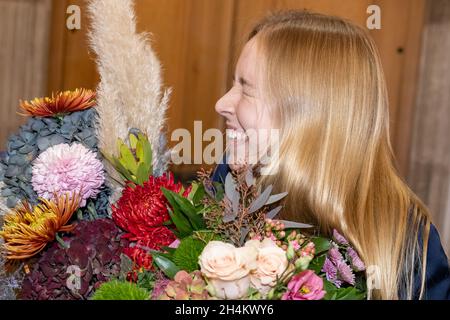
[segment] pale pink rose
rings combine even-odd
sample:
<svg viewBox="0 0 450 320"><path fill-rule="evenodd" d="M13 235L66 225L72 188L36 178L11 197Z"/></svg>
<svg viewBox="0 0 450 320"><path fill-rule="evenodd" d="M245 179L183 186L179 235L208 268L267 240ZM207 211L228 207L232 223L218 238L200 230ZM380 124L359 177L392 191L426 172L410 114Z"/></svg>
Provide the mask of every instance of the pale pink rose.
<svg viewBox="0 0 450 320"><path fill-rule="evenodd" d="M291 278L288 284L288 288L286 292L282 295L282 300L319 300L323 298L326 293L323 289L323 279L310 270L306 270Z"/></svg>
<svg viewBox="0 0 450 320"><path fill-rule="evenodd" d="M218 279L209 279L209 285L211 290L209 291L211 295L217 298L221 299L225 299L232 300L239 299L243 297L247 294L248 290L250 287L250 280L248 276L247 276L240 279L231 281L225 281Z"/></svg>
<svg viewBox="0 0 450 320"><path fill-rule="evenodd" d="M257 261L257 267L250 275L250 279L252 286L265 296L275 284L277 278L285 271L288 266L288 261L285 251L279 247L269 238L265 238L262 242L255 240L251 240L246 242L245 246L256 248L258 250Z"/></svg>
<svg viewBox="0 0 450 320"><path fill-rule="evenodd" d="M252 247L248 247L236 248L231 244L218 241L211 241L203 250L199 258L200 269L203 275L207 278L217 297L227 299L237 299L245 296L250 285L249 273L256 268L256 262L257 250Z"/></svg>

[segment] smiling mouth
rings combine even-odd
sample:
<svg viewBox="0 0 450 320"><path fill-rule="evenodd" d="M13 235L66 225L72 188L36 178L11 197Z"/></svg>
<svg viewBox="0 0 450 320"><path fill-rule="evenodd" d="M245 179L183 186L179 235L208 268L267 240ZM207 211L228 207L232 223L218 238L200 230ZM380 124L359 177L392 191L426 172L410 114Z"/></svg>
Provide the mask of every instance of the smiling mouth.
<svg viewBox="0 0 450 320"><path fill-rule="evenodd" d="M231 128L227 128L226 131L226 135L228 139L245 140L247 136L245 132L236 130L237 129Z"/></svg>

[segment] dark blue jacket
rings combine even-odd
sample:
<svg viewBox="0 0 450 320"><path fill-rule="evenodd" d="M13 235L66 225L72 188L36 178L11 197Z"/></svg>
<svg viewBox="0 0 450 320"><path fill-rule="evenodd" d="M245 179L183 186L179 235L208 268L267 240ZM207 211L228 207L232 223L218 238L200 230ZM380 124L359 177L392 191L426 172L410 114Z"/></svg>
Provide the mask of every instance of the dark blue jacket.
<svg viewBox="0 0 450 320"><path fill-rule="evenodd" d="M431 300L439 300L450 299L450 271L447 257L443 249L438 232L433 224L430 229L428 245L427 262L424 299ZM223 182L227 174L230 170L227 164L219 164L215 169L213 176L213 180L216 181ZM416 298L418 298L421 282L421 277L419 273L415 278L415 286ZM419 243L422 243L421 234L419 234ZM403 293L399 293L401 299L403 297Z"/></svg>

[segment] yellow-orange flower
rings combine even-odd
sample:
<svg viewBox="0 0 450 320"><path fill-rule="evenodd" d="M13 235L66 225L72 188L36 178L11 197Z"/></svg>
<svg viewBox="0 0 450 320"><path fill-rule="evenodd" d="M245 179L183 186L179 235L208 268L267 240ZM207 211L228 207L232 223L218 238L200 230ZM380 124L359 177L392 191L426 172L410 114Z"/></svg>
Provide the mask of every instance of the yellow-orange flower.
<svg viewBox="0 0 450 320"><path fill-rule="evenodd" d="M22 115L29 116L49 117L88 109L95 105L95 92L84 89L77 89L73 91L66 91L57 93L56 95L52 94L52 97L36 98L30 101L21 101L20 106L23 111Z"/></svg>
<svg viewBox="0 0 450 320"><path fill-rule="evenodd" d="M3 248L6 253L6 258L12 260L29 258L40 252L50 242L54 240L58 232L69 232L76 226L72 225L66 225L78 207L80 202L80 195L74 196L66 195L61 197L57 197L52 201L44 199L40 199L41 203L33 207L28 202L23 202L5 216L3 229L0 233L4 240Z"/></svg>

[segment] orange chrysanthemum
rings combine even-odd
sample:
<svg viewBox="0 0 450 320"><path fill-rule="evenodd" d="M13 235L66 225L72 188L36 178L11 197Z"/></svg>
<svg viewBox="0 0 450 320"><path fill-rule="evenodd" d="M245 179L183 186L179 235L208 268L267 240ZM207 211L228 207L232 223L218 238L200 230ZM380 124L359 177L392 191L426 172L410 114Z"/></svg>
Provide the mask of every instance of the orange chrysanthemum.
<svg viewBox="0 0 450 320"><path fill-rule="evenodd" d="M47 244L55 239L58 232L69 232L76 226L72 225L66 225L78 207L80 202L80 196L74 196L66 195L61 197L56 197L54 201L50 201L45 199L40 199L41 203L33 207L27 202L22 203L5 216L3 229L0 233L4 240L3 248L6 252L6 258L12 260L29 258L40 252Z"/></svg>
<svg viewBox="0 0 450 320"><path fill-rule="evenodd" d="M84 89L77 89L74 91L68 91L60 92L56 95L52 94L52 97L36 98L30 101L21 101L20 106L23 111L22 115L29 116L47 117L56 116L68 113L85 110L95 105L95 92Z"/></svg>

